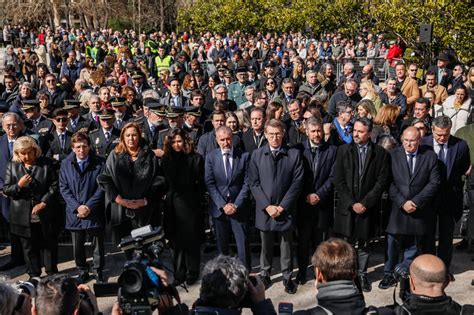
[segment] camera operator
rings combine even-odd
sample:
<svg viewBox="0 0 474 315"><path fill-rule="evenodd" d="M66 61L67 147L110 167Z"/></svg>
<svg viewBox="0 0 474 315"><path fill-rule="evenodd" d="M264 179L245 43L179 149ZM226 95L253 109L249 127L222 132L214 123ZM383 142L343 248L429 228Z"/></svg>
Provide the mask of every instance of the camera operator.
<svg viewBox="0 0 474 315"><path fill-rule="evenodd" d="M295 312L295 315L337 314L371 314L376 313L376 307L366 307L363 294L356 283L357 275L357 266L355 250L350 244L340 239L333 238L321 243L316 250L312 258L312 263L314 268L318 305L310 309Z"/></svg>
<svg viewBox="0 0 474 315"><path fill-rule="evenodd" d="M274 307L270 299L265 299L265 288L263 283L258 276L249 276L246 268L237 258L221 255L206 263L203 272L199 298L195 303L191 314L200 315L210 314L217 315L234 315L241 314L241 307L250 307L253 314L276 314Z"/></svg>
<svg viewBox="0 0 474 315"><path fill-rule="evenodd" d="M19 293L11 286L6 283L0 283L0 314L25 315L31 315L31 297L26 293Z"/></svg>
<svg viewBox="0 0 474 315"><path fill-rule="evenodd" d="M67 275L59 275L45 278L38 284L35 302L32 308L32 315L39 315L45 314L52 315L79 315L86 314L91 315L99 314L96 297L88 286L83 284L77 285L75 280L71 277Z"/></svg>
<svg viewBox="0 0 474 315"><path fill-rule="evenodd" d="M441 314L445 315L458 314L473 314L474 306L470 305L461 306L450 297L446 295L445 290L449 282L446 267L441 259L433 255L426 254L417 257L410 266L410 273L409 282L411 294L404 304L396 306L395 310L395 314L428 314L432 315Z"/></svg>

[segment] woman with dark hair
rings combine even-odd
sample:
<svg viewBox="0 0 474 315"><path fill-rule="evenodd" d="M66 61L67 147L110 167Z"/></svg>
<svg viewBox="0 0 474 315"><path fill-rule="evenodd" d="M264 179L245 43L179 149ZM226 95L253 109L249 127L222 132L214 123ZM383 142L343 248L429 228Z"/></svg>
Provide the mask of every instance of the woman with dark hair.
<svg viewBox="0 0 474 315"><path fill-rule="evenodd" d="M281 121L283 119L284 109L284 108L282 104L278 102L273 101L269 103L266 110L266 116L267 121L271 120L272 119L276 119Z"/></svg>
<svg viewBox="0 0 474 315"><path fill-rule="evenodd" d="M377 143L379 136L384 134L391 135L395 139L399 140L400 129L397 123L397 118L400 112L400 107L395 105L383 105L373 120L373 129L371 134L372 142Z"/></svg>
<svg viewBox="0 0 474 315"><path fill-rule="evenodd" d="M162 159L162 165L165 177L168 182L168 191L166 195L166 206L164 214L164 225L166 237L170 242L173 252L174 273L176 284L185 282L190 285L196 282L199 276L200 256L200 245L204 234L203 225L203 215L200 202L204 187L204 163L200 154L194 152L193 144L186 132L179 128L173 130L166 136L164 144L164 155Z"/></svg>
<svg viewBox="0 0 474 315"><path fill-rule="evenodd" d="M132 122L126 124L121 131L119 143L107 159L104 172L98 178L99 185L106 193L106 205L107 215L112 227L112 236L115 244L120 243L121 238L129 235L132 229L150 224L156 227L160 222L158 207L160 196L166 185L158 160L148 146L144 144L140 127L137 123Z"/></svg>
<svg viewBox="0 0 474 315"><path fill-rule="evenodd" d="M213 103L213 101L216 97L214 89L217 85L221 83L221 81L218 75L216 74L212 74L214 75L209 76L208 83L203 89L205 104L212 103Z"/></svg>
<svg viewBox="0 0 474 315"><path fill-rule="evenodd" d="M434 109L435 117L442 115L446 115L451 119L452 123L451 134L455 134L456 131L470 123L472 108L472 101L470 97L467 88L463 85L461 85L455 89L454 95L449 96L443 103L442 106L435 104Z"/></svg>
<svg viewBox="0 0 474 315"><path fill-rule="evenodd" d="M36 90L37 91L39 91L45 88L44 80L46 75L50 73L48 68L46 64L41 63L37 65L37 68L36 73L32 81L32 88Z"/></svg>
<svg viewBox="0 0 474 315"><path fill-rule="evenodd" d="M51 71L57 75L59 75L61 68L62 62L62 58L61 53L59 49L58 44L53 42L51 45L51 49L49 53L50 65Z"/></svg>
<svg viewBox="0 0 474 315"><path fill-rule="evenodd" d="M26 264L27 272L30 277L40 277L43 264L48 275L58 272L57 266L58 258L57 237L62 218L57 211L57 205L55 196L58 190L58 172L51 159L42 156L41 150L34 139L28 136L17 138L13 146L13 157L7 168L3 191L6 196L10 198L10 213L9 221L11 234L19 236Z"/></svg>
<svg viewBox="0 0 474 315"><path fill-rule="evenodd" d="M80 71L80 79L82 79L86 81L88 83L90 83L90 79L92 74L95 69L94 60L90 57L86 57L84 64L84 68Z"/></svg>
<svg viewBox="0 0 474 315"><path fill-rule="evenodd" d="M268 99L271 101L275 100L278 96L278 82L274 79L276 78L269 78L265 81L264 86L264 88L268 95Z"/></svg>

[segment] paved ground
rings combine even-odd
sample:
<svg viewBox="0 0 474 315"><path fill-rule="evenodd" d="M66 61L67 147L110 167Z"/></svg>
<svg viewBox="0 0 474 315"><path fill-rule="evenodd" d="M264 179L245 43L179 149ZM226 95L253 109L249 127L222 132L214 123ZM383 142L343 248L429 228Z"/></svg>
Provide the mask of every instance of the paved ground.
<svg viewBox="0 0 474 315"><path fill-rule="evenodd" d="M465 252L456 250L454 254L452 268L456 281L450 284L446 291L459 303L474 303L474 286L471 286L471 280L474 279L474 264L472 260L473 255ZM310 281L306 284L298 288L297 294L293 295L289 295L284 292L280 274L278 268L278 258L274 260L275 266L274 274L272 277L274 283L267 291L267 297L271 298L276 306L278 302L290 302L294 304L294 309L297 310L310 307L315 304L314 281ZM383 253L380 247L375 247L375 253L371 259L369 274L369 278L373 283L373 288L372 292L365 294L367 303L376 306L392 304L393 289L385 290L378 289L377 285L383 275ZM109 251L106 258L107 269L104 271L110 282L116 281L122 269L124 258L121 253L112 253ZM60 271L67 273L74 274L74 263L72 259L72 247L68 246L60 246L61 262L59 266ZM9 282L14 282L20 280L26 280L27 276L24 273L24 267L18 267L6 273L0 273L0 277ZM178 289L183 302L190 305L194 302L199 293L199 283L188 288L189 292L185 292L183 288ZM106 314L110 313L111 306L116 299L114 298L99 298L98 300L100 309ZM0 252L0 264L5 263L8 259L9 247ZM258 253L253 253L253 265L254 271L258 271ZM170 260L169 251L164 251L162 258L165 264L169 265ZM214 253L203 255L203 262L213 257ZM92 286L93 280L88 284Z"/></svg>

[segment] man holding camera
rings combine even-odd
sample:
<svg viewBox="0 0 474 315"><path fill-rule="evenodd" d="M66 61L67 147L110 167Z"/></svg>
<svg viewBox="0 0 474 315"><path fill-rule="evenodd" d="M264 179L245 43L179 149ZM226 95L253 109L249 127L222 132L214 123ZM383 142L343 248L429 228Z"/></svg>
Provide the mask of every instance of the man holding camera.
<svg viewBox="0 0 474 315"><path fill-rule="evenodd" d="M263 283L259 276L255 276L249 275L246 267L236 258L221 255L208 262L207 262L202 273L202 280L199 298L194 304L195 306L190 314L202 315L207 314L236 315L241 314L241 308L246 307L250 308L253 314L260 314L271 315L276 314L274 307L270 299L265 299L265 288Z"/></svg>
<svg viewBox="0 0 474 315"><path fill-rule="evenodd" d="M474 306L470 305L461 306L450 298L444 291L449 282L447 270L445 265L441 259L433 255L427 254L416 257L410 267L410 271L409 284L411 293L408 299L401 305L395 307L395 314L405 315L406 314L417 314L444 315L473 314L474 310Z"/></svg>

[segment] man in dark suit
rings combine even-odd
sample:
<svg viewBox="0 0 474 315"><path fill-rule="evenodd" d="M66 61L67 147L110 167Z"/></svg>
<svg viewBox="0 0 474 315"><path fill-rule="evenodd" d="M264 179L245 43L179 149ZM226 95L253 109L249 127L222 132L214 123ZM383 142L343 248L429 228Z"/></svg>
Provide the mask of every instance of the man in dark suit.
<svg viewBox="0 0 474 315"><path fill-rule="evenodd" d="M89 136L91 141L91 144L97 155L106 158L120 141L120 131L114 127L114 110L105 108L99 113L100 123L100 129L90 132Z"/></svg>
<svg viewBox="0 0 474 315"><path fill-rule="evenodd" d="M275 101L281 103L283 106L286 113L288 110L288 106L293 99L294 99L295 89L295 84L292 78L287 78L282 81L282 91L283 91L275 100Z"/></svg>
<svg viewBox="0 0 474 315"><path fill-rule="evenodd" d="M169 82L168 80L169 88L169 89L163 97L161 98L160 103L169 107L184 107L188 106L188 102L189 102L188 98L185 97L181 91L181 82L178 77L170 77Z"/></svg>
<svg viewBox="0 0 474 315"><path fill-rule="evenodd" d="M397 280L393 274L395 268L399 263L401 268L408 271L412 261L420 252L421 237L427 233L429 217L433 215L432 203L440 184L440 174L436 154L425 148L420 148L421 136L419 130L414 127L407 127L404 131L402 137L402 146L390 151L391 159L392 182L389 191L389 195L392 202L392 207L387 228L387 259L384 265L384 277L379 284L379 288L386 289L396 284ZM403 259L400 264L399 255L400 248L403 253Z"/></svg>
<svg viewBox="0 0 474 315"><path fill-rule="evenodd" d="M160 150L157 145L159 137L159 131L168 127L164 120L166 116L166 106L160 105L159 100L145 99L146 101L144 105L144 117L138 123L140 124L142 133L142 137L148 145L154 152L157 156L161 154Z"/></svg>
<svg viewBox="0 0 474 315"><path fill-rule="evenodd" d="M205 158L208 153L219 147L218 142L217 144L215 130L221 126L225 125L225 113L219 110L215 110L210 116L211 122L214 129L202 135L199 140L197 147L197 152ZM241 141L239 136L233 134L232 141L233 147L241 147Z"/></svg>
<svg viewBox="0 0 474 315"><path fill-rule="evenodd" d="M297 215L298 241L297 258L299 271L296 280L300 285L306 283L306 278L310 249L312 253L316 247L324 240L327 235L328 230L332 223L334 188L333 180L334 174L334 167L337 151L337 147L324 142L324 138L323 123L321 119L314 117L310 117L305 123L306 134L308 138L303 144L303 161L305 173L304 189L300 199Z"/></svg>
<svg viewBox="0 0 474 315"><path fill-rule="evenodd" d="M101 109L100 100L98 96L96 95L91 95L88 101L89 111L90 112L84 115L83 114L83 118L87 120L89 123L89 128L88 126L89 131L95 130L100 128L99 116L97 115L100 113Z"/></svg>
<svg viewBox="0 0 474 315"><path fill-rule="evenodd" d="M217 244L219 254L229 255L229 244L231 233L232 232L236 241L238 256L242 263L246 265L249 270L251 269L251 258L248 244L247 233L247 224L249 216L249 196L248 173L248 165L250 158L249 153L243 152L238 148L232 147L232 133L231 129L225 126L221 126L216 131L216 139L220 148L210 152L206 157L205 170L205 181L209 194L209 212L214 224L214 228Z"/></svg>
<svg viewBox="0 0 474 315"><path fill-rule="evenodd" d="M281 121L273 119L265 124L265 135L269 144L254 151L252 155L249 167L249 181L251 190L256 203L256 228L260 230L262 248L260 260L262 280L267 287L272 283L270 278L273 258L274 238L277 234L281 252L280 261L285 291L290 294L296 293L296 285L291 278L293 266L291 245L293 230L295 223L295 212L298 198L302 190L304 170L299 150L283 145L284 131L284 125Z"/></svg>
<svg viewBox="0 0 474 315"><path fill-rule="evenodd" d="M51 120L41 115L39 105L39 100L24 100L22 110L23 110L27 119L25 122L25 127L43 136L49 133L53 128L53 124Z"/></svg>
<svg viewBox="0 0 474 315"><path fill-rule="evenodd" d="M45 155L58 161L62 161L64 159L70 154L71 150L71 141L72 133L66 129L68 122L68 113L65 109L58 108L53 111L52 119L55 127L55 130L47 134L45 138L47 143L47 150Z"/></svg>
<svg viewBox="0 0 474 315"><path fill-rule="evenodd" d="M430 114L431 107L430 104L429 100L425 98L418 98L415 102L413 110L413 116L409 118L402 121L401 127L402 131L406 128L412 125L412 124L415 119L423 121L424 124L430 129L428 132L430 135L431 131L431 126L432 118Z"/></svg>
<svg viewBox="0 0 474 315"><path fill-rule="evenodd" d="M17 138L23 135L22 131L24 127L23 121L19 115L15 113L10 112L2 115L2 127L6 134L0 137L0 192L0 200L1 212L4 218L8 223L9 215L10 203L8 198L4 196L3 191L4 182L6 174L7 167L13 155L13 145ZM0 266L0 271L5 271L24 264L23 252L21 243L19 237L13 234L10 234L11 242L11 254L10 261Z"/></svg>
<svg viewBox="0 0 474 315"><path fill-rule="evenodd" d="M370 134L372 130L372 122L365 118L358 118L354 124L353 137L353 142L339 147L336 160L335 179L334 183L338 196L337 206L335 210L334 225L334 232L344 237L354 245L357 245L358 267L358 275L362 289L366 292L371 292L371 285L366 277L369 255L367 241L374 235L377 224L376 216L379 211L382 193L387 189L390 173L389 155L386 150L370 141Z"/></svg>
<svg viewBox="0 0 474 315"><path fill-rule="evenodd" d="M294 147L300 145L306 139L306 135L301 130L303 122L302 117L302 110L301 105L299 101L295 99L291 101L288 105L288 114L289 118L285 121L287 129L287 139L288 145Z"/></svg>
<svg viewBox="0 0 474 315"><path fill-rule="evenodd" d="M124 125L128 122L132 120L133 120L133 116L130 111L128 111L125 103L126 99L122 97L116 97L118 98L113 97L115 98L110 99L110 102L114 111L115 111L115 120L114 124L115 128L121 130Z"/></svg>
<svg viewBox="0 0 474 315"><path fill-rule="evenodd" d="M442 259L449 271L452 256L453 246L453 235L456 222L461 218L463 206L463 176L466 175L470 165L470 155L468 146L466 142L450 134L452 123L449 117L445 116L439 116L433 120L432 131L432 135L426 137L422 139L422 144L437 153L441 176L441 187L435 199L434 204L435 214L431 220L429 229L424 244L424 252L436 254ZM438 249L436 252L435 238L437 226L439 230L439 238ZM454 277L449 273L452 281Z"/></svg>
<svg viewBox="0 0 474 315"><path fill-rule="evenodd" d="M80 107L80 101L76 100L65 100L63 109L67 111L69 120L67 124L66 129L73 134L79 131L86 133L89 131L90 122L85 118L80 115L81 108Z"/></svg>
<svg viewBox="0 0 474 315"><path fill-rule="evenodd" d="M266 118L264 109L257 107L252 109L250 115L251 127L244 133L242 137L242 141L244 148L244 150L250 154L255 150L267 144L267 139L265 138L264 131L265 120Z"/></svg>
<svg viewBox="0 0 474 315"><path fill-rule="evenodd" d="M440 53L437 58L437 64L435 67L434 65L429 67L428 72L433 71L436 75L437 83L445 87L446 88L448 88L448 86L451 82L453 75L453 70L446 68L449 63L449 57L448 55L444 53Z"/></svg>

